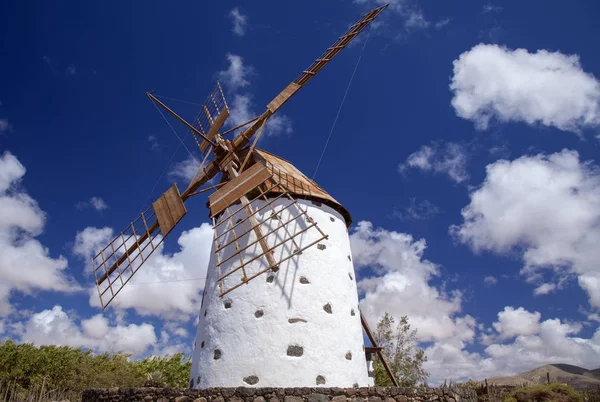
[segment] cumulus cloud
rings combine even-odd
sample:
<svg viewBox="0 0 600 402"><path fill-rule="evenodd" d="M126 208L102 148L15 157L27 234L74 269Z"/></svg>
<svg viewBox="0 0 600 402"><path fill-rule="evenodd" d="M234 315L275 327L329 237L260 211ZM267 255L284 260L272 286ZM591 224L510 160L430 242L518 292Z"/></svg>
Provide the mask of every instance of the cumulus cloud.
<svg viewBox="0 0 600 402"><path fill-rule="evenodd" d="M600 170L593 164L580 161L578 153L574 151L564 150L550 155L523 156L512 161L501 160L487 166L487 175L481 186L470 194L471 202L462 210L463 224L450 227L451 234L459 241L469 245L476 252L486 250L501 254L515 252L521 256L524 266L521 272L530 282L540 285L536 293L541 294L554 289L548 282L558 286L570 276L575 276L579 284L588 294L590 304L595 308L600 308L600 273L597 268L600 255L597 245L600 241ZM555 275L554 281L544 280L544 271Z"/></svg>
<svg viewBox="0 0 600 402"><path fill-rule="evenodd" d="M409 155L406 161L398 166L399 172L404 173L410 168L414 168L429 172L440 174L447 174L455 183L460 183L468 180L469 176L466 169L467 157L467 152L464 146L457 143L448 142L444 144L434 143L430 146L426 145L422 146L419 150Z"/></svg>
<svg viewBox="0 0 600 402"><path fill-rule="evenodd" d="M498 332L498 336L499 340L505 340L520 335L532 335L538 333L539 329L539 322L542 315L538 312L531 313L521 307L515 309L512 307L506 307L503 311L498 313L498 321L493 324L494 329Z"/></svg>
<svg viewBox="0 0 600 402"><path fill-rule="evenodd" d="M247 22L247 16L243 15L240 11L238 7L236 7L230 11L229 16L232 21L233 25L233 29L232 30L235 35L240 36L244 36L246 28Z"/></svg>
<svg viewBox="0 0 600 402"><path fill-rule="evenodd" d="M418 336L421 341L434 341L445 340L463 344L472 341L475 335L475 319L468 315L460 316L462 299L462 293L456 290L449 293L431 284L433 278L439 276L439 266L423 258L426 245L425 240L415 240L408 234L389 231L380 228L375 229L370 222L361 221L350 236L355 267L359 270L361 279L358 283L359 289L363 296L361 302L361 310L373 326L386 311L397 318L408 314L411 323L418 329ZM373 270L375 274L368 277L366 268Z"/></svg>
<svg viewBox="0 0 600 402"><path fill-rule="evenodd" d="M600 357L600 329L590 338L583 338L576 336L582 328L580 324L563 322L558 318L541 321L537 312L532 313L520 307L516 309L507 307L498 314L499 320L494 323L494 327L499 327L502 332L493 331L483 352L479 353L470 352L459 345L443 342L437 342L425 349L429 361L424 365L431 373L433 379L438 381L448 379L464 380L469 378L479 380L493 376L514 375L551 362L558 362L592 368L596 367ZM510 333L515 337L509 343L497 340ZM525 326L523 330L515 326L521 321Z"/></svg>
<svg viewBox="0 0 600 402"><path fill-rule="evenodd" d="M139 325L135 324L111 326L108 320L100 314L85 320L81 320L79 324L63 310L62 306L57 305L52 308L32 315L26 323L21 338L21 342L29 342L39 345L55 345L88 348L98 352L117 352L121 351L138 355L142 354L157 342L154 327L150 324L144 323Z"/></svg>
<svg viewBox="0 0 600 402"><path fill-rule="evenodd" d="M414 240L410 235L373 227L371 222L360 222L350 236L355 266L361 278L358 283L361 299L361 309L373 327L386 310L396 317L408 314L411 325L415 328L420 342L426 342L425 352L428 358L425 367L431 374L431 383L435 385L446 379L465 380L470 378L480 380L494 376L516 374L550 362L561 362L595 368L600 358L600 329L589 339L576 336L583 327L578 323L565 322L557 318L542 320L541 313L529 311L522 307L506 307L498 313L498 318L487 330L472 317L462 312L462 293L458 290L447 292L444 286L437 287L432 283L434 278L444 281L436 264L424 258L426 245L424 240ZM485 346L481 352L470 351L476 342Z"/></svg>
<svg viewBox="0 0 600 402"><path fill-rule="evenodd" d="M71 292L80 290L79 286L65 272L67 265L67 260L62 256L55 258L51 257L48 249L34 238L43 232L45 221L45 215L36 202L18 185L25 174L26 170L16 157L9 152L5 152L0 158L0 316L7 315L13 311L10 301L10 297L13 292L17 291L27 294L40 290L48 291Z"/></svg>
<svg viewBox="0 0 600 402"><path fill-rule="evenodd" d="M94 196L89 199L90 200L85 201L81 201L76 204L76 208L80 210L86 209L89 208L93 209L99 212L101 212L107 209L108 209L108 205L106 203L101 197Z"/></svg>
<svg viewBox="0 0 600 402"><path fill-rule="evenodd" d="M187 320L198 313L208 265L213 234L211 224L204 223L199 227L183 232L177 241L180 250L170 255L164 251L164 244L161 244L139 269L135 275L110 304L109 310L124 311L131 309L143 316L153 316L176 321ZM75 244L80 256L94 255L110 241L112 231L107 228L87 228L76 236ZM100 307L97 290L94 286L89 291L90 304L94 307Z"/></svg>
<svg viewBox="0 0 600 402"><path fill-rule="evenodd" d="M459 117L473 121L478 129L486 129L493 118L503 122L524 122L531 125L538 124L578 133L585 128L597 127L600 123L600 83L594 76L584 71L577 55L570 55L542 50L530 54L526 49L513 50L496 45L480 44L461 54L453 63L454 73L450 87L454 95L451 103Z"/></svg>

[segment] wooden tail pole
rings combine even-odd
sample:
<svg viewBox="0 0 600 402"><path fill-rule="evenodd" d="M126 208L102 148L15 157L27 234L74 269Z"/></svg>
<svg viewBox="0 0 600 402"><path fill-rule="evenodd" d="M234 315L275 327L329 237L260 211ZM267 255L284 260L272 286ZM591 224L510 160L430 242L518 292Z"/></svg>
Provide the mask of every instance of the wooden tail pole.
<svg viewBox="0 0 600 402"><path fill-rule="evenodd" d="M377 348L377 352L378 356L382 363L390 379L396 388L399 385L389 366L378 345L362 312L360 312L361 322L364 329L372 345Z"/></svg>

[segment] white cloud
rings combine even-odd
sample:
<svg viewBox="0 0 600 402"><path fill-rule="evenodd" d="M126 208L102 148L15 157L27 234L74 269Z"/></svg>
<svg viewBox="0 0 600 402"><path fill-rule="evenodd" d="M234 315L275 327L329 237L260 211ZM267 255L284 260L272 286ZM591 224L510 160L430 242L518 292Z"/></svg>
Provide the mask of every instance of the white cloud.
<svg viewBox="0 0 600 402"><path fill-rule="evenodd" d="M217 75L226 87L232 91L236 91L249 85L248 76L252 73L253 69L251 66L244 66L243 59L241 56L228 53L226 57L229 64L227 70L219 71Z"/></svg>
<svg viewBox="0 0 600 402"><path fill-rule="evenodd" d="M540 295L545 295L550 293L556 290L557 289L557 285L552 283L543 283L535 288L534 291L535 296Z"/></svg>
<svg viewBox="0 0 600 402"><path fill-rule="evenodd" d="M89 199L90 200L85 201L81 201L76 204L76 208L80 210L91 208L99 212L101 212L107 209L108 209L108 205L106 203L101 197L94 196Z"/></svg>
<svg viewBox="0 0 600 402"><path fill-rule="evenodd" d="M538 333L539 329L539 322L542 315L538 312L531 313L521 307L515 310L513 307L506 306L503 311L498 313L498 321L492 324L494 328L498 333L499 340L505 340L520 335L532 335Z"/></svg>
<svg viewBox="0 0 600 402"><path fill-rule="evenodd" d="M229 14L229 16L233 23L233 34L240 36L244 36L246 28L247 22L247 16L243 15L240 11L238 7L234 7Z"/></svg>
<svg viewBox="0 0 600 402"><path fill-rule="evenodd" d="M0 316L10 314L13 310L10 301L11 294L16 291L28 294L38 290L68 292L79 291L80 287L69 277L65 273L67 266L67 260L63 257L52 258L48 249L34 238L43 232L45 221L45 215L36 202L18 185L26 171L24 166L10 152L5 152L0 158Z"/></svg>
<svg viewBox="0 0 600 402"><path fill-rule="evenodd" d="M450 87L454 95L451 103L459 117L473 121L478 128L486 130L492 117L504 122L513 121L555 127L562 130L578 133L584 128L596 127L600 125L600 83L595 77L582 69L578 56L540 50L535 53L530 53L524 49L513 50L495 45L480 44L461 54L453 63L454 73Z"/></svg>
<svg viewBox="0 0 600 402"><path fill-rule="evenodd" d="M265 127L264 135L267 137L272 137L282 135L291 135L293 131L291 119L287 116L283 114L279 113L269 119Z"/></svg>
<svg viewBox="0 0 600 402"><path fill-rule="evenodd" d="M101 315L96 315L77 324L75 320L66 313L61 306L57 305L50 310L44 310L31 316L25 325L21 340L23 342L29 342L39 345L56 345L88 348L100 352L116 352L121 351L137 355L141 354L157 342L154 327L150 324L144 323L139 325L133 324L111 326L106 318Z"/></svg>
<svg viewBox="0 0 600 402"><path fill-rule="evenodd" d="M350 237L355 266L363 275L367 266L376 273L359 281L359 289L364 296L361 300L361 309L373 327L386 310L396 317L407 315L421 342L432 342L424 349L428 359L424 367L431 373L431 383L435 385L446 379L465 380L469 378L480 380L499 375L512 375L551 362L561 362L595 368L600 358L600 329L589 339L577 337L582 324L565 322L555 318L541 321L541 313L528 311L522 307L505 307L498 315L498 319L488 330L469 315L462 315L462 294L458 291L447 293L444 285L437 289L431 282L434 277L442 278L437 265L423 258L425 247L425 240L414 240L410 235L374 228L370 222L360 222ZM473 342L479 342L486 346L482 353L468 351Z"/></svg>
<svg viewBox="0 0 600 402"><path fill-rule="evenodd" d="M74 255L79 257L86 262L86 271L91 273L91 261L94 256L106 246L113 237L113 229L106 227L102 228L88 227L81 232L77 232L72 250Z"/></svg>
<svg viewBox="0 0 600 402"><path fill-rule="evenodd" d="M195 176L198 171L201 162L195 157L189 156L184 160L175 164L172 169L168 172L168 176L169 180L176 181L183 181L187 183L191 181Z"/></svg>
<svg viewBox="0 0 600 402"><path fill-rule="evenodd" d="M213 234L211 225L204 223L199 227L183 232L178 240L179 251L171 255L165 253L162 243L111 303L108 309L120 311L133 308L138 314L145 316L155 316L176 321L187 320L198 313L208 265ZM100 307L97 291L95 287L89 290L90 304L95 307ZM98 234L98 229L92 228L87 228L82 233L90 232ZM82 250L89 250L89 247L82 247ZM88 237L96 239L97 235Z"/></svg>
<svg viewBox="0 0 600 402"><path fill-rule="evenodd" d="M492 286L497 284L498 283L498 279L493 276L486 276L484 279L484 284L488 286Z"/></svg>
<svg viewBox="0 0 600 402"><path fill-rule="evenodd" d="M374 328L376 321L387 311L397 318L408 314L411 323L418 329L418 336L421 341L448 341L463 345L474 340L476 321L468 315L458 317L461 310L462 295L460 291L447 292L429 283L440 272L437 265L423 258L426 245L423 239L415 241L410 235L381 229L374 229L371 222L361 221L350 236L355 267L359 270L368 267L375 271L375 276L363 277L365 270L360 271L362 279L358 283L359 289L364 295L361 301L361 309Z"/></svg>
<svg viewBox="0 0 600 402"><path fill-rule="evenodd" d="M470 194L471 201L462 211L464 222L460 225L451 227L450 231L457 240L467 244L475 251L487 250L499 253L517 252L523 259L524 267L520 272L531 282L540 285L552 283L544 279L544 271L555 275L558 287L571 276L576 276L579 284L587 293L592 307L600 309L600 274L597 263L600 259L600 252L597 246L600 242L600 171L597 166L579 160L579 154L574 151L564 150L550 155L523 156L512 161L501 160L487 166L487 175L481 186ZM551 290L547 285L537 289L538 293Z"/></svg>
<svg viewBox="0 0 600 402"><path fill-rule="evenodd" d="M446 379L453 379L464 380L469 378L479 380L494 376L513 375L553 362L557 362L576 365L589 368L595 368L600 360L600 329L596 330L595 334L589 339L574 336L582 329L581 325L562 322L558 319L550 319L540 322L536 314L520 308L513 311L520 311L526 318L524 322L528 327L520 331L529 333L517 335L513 341L508 343L500 343L493 339L501 335L495 332L490 336L492 340L482 353L472 353L457 345L446 342L437 342L424 350L429 359L425 366L431 373L433 380L442 381ZM499 315L500 316L509 309L505 308ZM517 327L513 332L520 332Z"/></svg>
<svg viewBox="0 0 600 402"><path fill-rule="evenodd" d="M242 124L254 117L254 112L250 109L252 109L252 100L250 95L235 94L231 103L229 106L230 111L230 115L227 121L227 124L232 127L234 127Z"/></svg>
<svg viewBox="0 0 600 402"><path fill-rule="evenodd" d="M442 145L435 143L430 146L424 145L417 151L409 155L406 161L398 166L400 173L404 173L408 168L416 168L428 172L447 174L452 180L458 183L468 180L469 176L466 170L467 156L467 152L464 146L456 143L449 142Z"/></svg>

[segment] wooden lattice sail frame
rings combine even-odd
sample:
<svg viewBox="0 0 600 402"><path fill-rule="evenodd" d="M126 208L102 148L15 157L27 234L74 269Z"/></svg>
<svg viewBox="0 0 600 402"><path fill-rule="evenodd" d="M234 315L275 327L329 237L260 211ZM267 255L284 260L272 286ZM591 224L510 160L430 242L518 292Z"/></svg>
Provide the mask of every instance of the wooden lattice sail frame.
<svg viewBox="0 0 600 402"><path fill-rule="evenodd" d="M294 257L328 237L319 227L317 223L307 212L307 208L298 203L285 185L280 182L278 178L287 176L273 166L267 167L265 162L256 163L234 180L238 182L233 193L225 186L211 197L214 201L210 203L214 232L214 241L213 248L216 255L220 297L264 273L278 270L281 264ZM249 207L244 206L240 198L253 194ZM251 236L259 227L263 237ZM257 247L262 240L266 243L266 248ZM305 242L301 241L307 234L311 240ZM256 208L251 206L259 204Z"/></svg>

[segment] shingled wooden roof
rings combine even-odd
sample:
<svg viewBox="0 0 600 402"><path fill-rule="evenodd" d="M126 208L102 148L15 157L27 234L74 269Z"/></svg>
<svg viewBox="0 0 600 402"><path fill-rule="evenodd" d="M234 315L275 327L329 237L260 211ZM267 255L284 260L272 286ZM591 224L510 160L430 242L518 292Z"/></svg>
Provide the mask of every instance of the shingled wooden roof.
<svg viewBox="0 0 600 402"><path fill-rule="evenodd" d="M261 149L254 148L246 169L256 163L261 162L265 164L279 183L285 187L296 199L304 199L322 203L327 205L339 212L343 217L346 223L347 227L350 227L352 220L351 214L336 200L316 183L305 175L290 162L273 154ZM247 156L248 148L241 151L240 156L242 160ZM275 187L271 187L270 194L282 192L279 188Z"/></svg>

